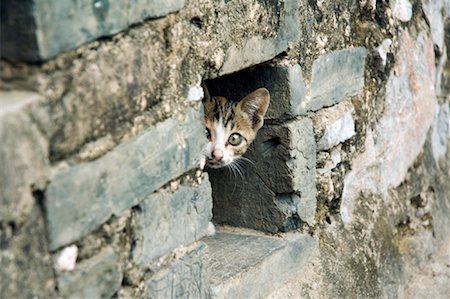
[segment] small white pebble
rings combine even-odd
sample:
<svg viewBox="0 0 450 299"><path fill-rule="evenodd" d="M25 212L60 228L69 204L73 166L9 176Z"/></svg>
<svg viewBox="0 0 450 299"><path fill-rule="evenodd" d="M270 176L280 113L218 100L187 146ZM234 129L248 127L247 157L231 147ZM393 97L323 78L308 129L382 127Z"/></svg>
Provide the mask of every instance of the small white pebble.
<svg viewBox="0 0 450 299"><path fill-rule="evenodd" d="M60 254L57 260L57 270L61 272L65 272L72 271L75 267L77 257L78 253L78 248L76 245L72 245L63 249Z"/></svg>
<svg viewBox="0 0 450 299"><path fill-rule="evenodd" d="M188 94L187 101L197 101L201 100L204 96L204 93L202 87L198 85L194 86L193 86L189 89Z"/></svg>

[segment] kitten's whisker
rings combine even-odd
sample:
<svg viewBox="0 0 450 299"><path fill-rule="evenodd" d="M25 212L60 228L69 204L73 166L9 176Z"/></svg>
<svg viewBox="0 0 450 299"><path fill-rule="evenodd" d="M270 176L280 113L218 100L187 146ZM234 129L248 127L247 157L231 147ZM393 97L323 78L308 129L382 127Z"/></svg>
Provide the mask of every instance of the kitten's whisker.
<svg viewBox="0 0 450 299"><path fill-rule="evenodd" d="M251 163L252 165L256 165L254 164L256 163L251 160L245 157L241 156L238 160L238 161L241 160Z"/></svg>
<svg viewBox="0 0 450 299"><path fill-rule="evenodd" d="M233 162L235 163L229 164L234 166L232 167L235 168L237 172L238 172L241 177L242 181L243 179L244 181L243 170L240 165L239 165L237 161Z"/></svg>

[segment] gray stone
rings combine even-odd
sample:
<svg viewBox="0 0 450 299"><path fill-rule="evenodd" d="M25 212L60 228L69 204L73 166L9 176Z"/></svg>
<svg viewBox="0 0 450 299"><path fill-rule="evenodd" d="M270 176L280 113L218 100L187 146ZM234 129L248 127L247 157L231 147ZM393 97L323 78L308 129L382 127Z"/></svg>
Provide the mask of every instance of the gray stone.
<svg viewBox="0 0 450 299"><path fill-rule="evenodd" d="M351 102L343 102L331 107L322 109L315 113L312 118L317 142L317 151L327 150L338 144L343 142L352 137L356 134L355 129L355 124L352 115L354 108Z"/></svg>
<svg viewBox="0 0 450 299"><path fill-rule="evenodd" d="M313 223L316 206L315 167L316 152L312 121L307 118L299 118L280 125L269 125L262 128L254 142L245 155L251 162L245 160L237 161L243 173L232 173L229 169L215 170L210 170L210 177L213 190L213 197L214 201L213 210L214 220L219 223L241 226L273 232L295 229L303 222Z"/></svg>
<svg viewBox="0 0 450 299"><path fill-rule="evenodd" d="M45 206L47 211L49 237L52 250L76 240L97 228L112 215L119 215L127 209L139 203L150 193L161 187L168 181L195 167L203 146L204 132L204 127L201 113L189 107L185 112L183 119L172 118L162 122L150 128L131 142L118 146L112 151L95 161L81 164L61 170L53 176L46 192Z"/></svg>
<svg viewBox="0 0 450 299"><path fill-rule="evenodd" d="M204 242L208 245L209 253L208 257L211 280L211 294L213 298L262 298L266 296L272 291L283 284L286 280L299 271L310 256L318 247L317 240L307 235L293 235L280 238L251 235L247 233L241 234L220 232L214 236L205 238Z"/></svg>
<svg viewBox="0 0 450 299"><path fill-rule="evenodd" d="M191 243L206 235L210 221L212 217L212 209L211 188L208 180L206 177L199 187L180 186L178 190L173 193L166 190L162 190L147 197L140 205L136 213L135 244L133 255L136 262L144 266L152 259L166 254L178 246Z"/></svg>
<svg viewBox="0 0 450 299"><path fill-rule="evenodd" d="M299 7L299 2L294 0L287 0L282 3L273 4L276 9L274 13L278 15L281 19L278 24L282 24L277 30L275 37L265 38L258 36L252 36L244 40L238 44L233 44L230 48L226 49L224 62L219 72L219 75L229 74L250 66L266 61L271 59L283 51L287 49L289 42L296 42L299 36L298 27L298 16L297 12Z"/></svg>
<svg viewBox="0 0 450 299"><path fill-rule="evenodd" d="M395 67L389 76L386 88L386 95L383 114L373 130L367 130L364 151L352 160L351 170L345 177L342 196L341 215L344 223L348 224L352 222L355 202L360 196L361 192L379 194L385 197L388 193L388 189L398 186L404 179L409 169L418 155L422 150L428 131L432 124L437 107L437 101L435 90L429 86L435 86L435 73L434 60L427 59L434 56L432 41L424 32L420 32L416 38L411 37L409 33L405 31L400 34L399 44L401 45Z"/></svg>
<svg viewBox="0 0 450 299"><path fill-rule="evenodd" d="M433 155L436 161L438 161L446 154L450 137L450 108L448 103L446 103L437 108L436 114L433 122L431 135L432 149Z"/></svg>
<svg viewBox="0 0 450 299"><path fill-rule="evenodd" d="M265 118L272 120L291 119L306 112L303 108L302 104L305 98L305 88L303 80L301 68L298 64L292 65L287 65L283 64L277 65L262 64L230 75L211 80L206 83L209 91L212 96L223 96L231 100L236 101L240 100L253 91L261 87L265 87L269 92L271 97L271 101L267 112Z"/></svg>
<svg viewBox="0 0 450 299"><path fill-rule="evenodd" d="M111 298L119 289L121 285L123 275L120 269L119 261L118 257L111 247L107 247L94 256L77 264L74 270L70 272L60 274L57 280L59 293L64 298Z"/></svg>
<svg viewBox="0 0 450 299"><path fill-rule="evenodd" d="M155 299L178 298L209 298L209 282L207 261L205 257L206 247L204 243L200 244L186 252L180 257L174 261L164 269L159 271L147 281L147 298Z"/></svg>
<svg viewBox="0 0 450 299"><path fill-rule="evenodd" d="M422 0L422 8L425 14L430 26L431 32L431 36L433 40L434 44L436 44L441 52L444 51L444 21L442 12L444 8L444 1ZM450 6L449 2L447 0L447 5Z"/></svg>
<svg viewBox="0 0 450 299"><path fill-rule="evenodd" d="M346 97L355 95L363 89L364 85L364 77L365 59L367 55L367 49L360 47L331 52L318 58L313 64L312 71L311 96L305 103L305 108L309 111L315 111L325 107L331 106L341 101Z"/></svg>
<svg viewBox="0 0 450 299"><path fill-rule="evenodd" d="M36 189L42 188L49 174L50 167L48 157L48 145L47 141L43 136L39 128L34 122L30 115L36 104L40 103L43 99L39 94L28 92L16 91L6 92L0 91L0 138L2 146L0 148L0 221L11 221L20 222L26 219L31 210L34 206L35 200L32 193L34 187Z"/></svg>
<svg viewBox="0 0 450 299"><path fill-rule="evenodd" d="M184 0L157 1L141 0L130 3L122 1L92 0L73 1L69 0L44 0L42 1L24 1L16 2L6 1L2 7L3 12L1 20L2 33L1 44L1 52L3 57L13 60L36 61L46 60L58 54L75 48L84 43L100 37L114 34L125 29L132 24L139 22L147 18L163 16L171 12L181 9L184 5ZM17 51L18 48L25 49L25 51ZM30 45L24 48L23 44Z"/></svg>

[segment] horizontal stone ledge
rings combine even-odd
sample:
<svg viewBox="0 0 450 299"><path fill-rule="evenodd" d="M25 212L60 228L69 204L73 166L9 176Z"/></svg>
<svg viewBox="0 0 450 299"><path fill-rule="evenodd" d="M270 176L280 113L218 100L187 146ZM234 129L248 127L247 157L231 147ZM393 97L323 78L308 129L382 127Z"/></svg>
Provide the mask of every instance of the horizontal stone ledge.
<svg viewBox="0 0 450 299"><path fill-rule="evenodd" d="M318 247L318 241L309 235L287 234L283 238L269 237L247 233L223 232L218 231L215 236L204 238L203 241L207 244L209 253L207 257L209 266L211 290L211 298L262 298L297 274L311 255Z"/></svg>
<svg viewBox="0 0 450 299"><path fill-rule="evenodd" d="M186 0L138 0L131 3L127 1L85 0L74 1L70 0L43 0L39 1L26 0L22 1L4 1L2 8L3 12L1 20L2 33L1 38L1 56L16 61L37 61L46 60L58 54L75 48L86 42L94 40L100 37L114 34L126 29L131 25L146 19L164 16L180 9L184 6ZM24 43L28 47L23 47Z"/></svg>
<svg viewBox="0 0 450 299"><path fill-rule="evenodd" d="M141 202L147 195L156 190L172 179L196 167L204 144L204 125L201 113L192 108L187 108L183 119L177 118L168 119L148 129L142 134L128 143L120 145L102 157L94 161L80 164L59 171L52 177L45 194L45 205L51 251L75 241L97 228L112 215L119 215L124 211Z"/></svg>

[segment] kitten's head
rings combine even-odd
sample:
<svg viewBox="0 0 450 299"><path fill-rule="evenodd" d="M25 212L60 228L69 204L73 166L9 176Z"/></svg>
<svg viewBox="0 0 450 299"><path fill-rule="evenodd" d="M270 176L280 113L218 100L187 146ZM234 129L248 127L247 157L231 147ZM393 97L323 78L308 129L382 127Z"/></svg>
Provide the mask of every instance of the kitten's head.
<svg viewBox="0 0 450 299"><path fill-rule="evenodd" d="M230 101L223 97L217 96L211 97L205 87L205 97L203 102L205 114L205 131L208 141L205 150L206 164L212 168L218 168L226 166L232 163L243 155L251 143L255 138L258 130L262 127L264 119L270 100L269 92L264 88L260 88L254 91L238 102Z"/></svg>

